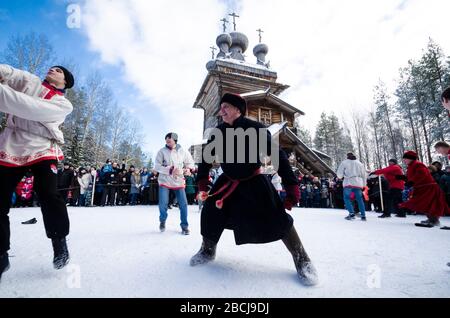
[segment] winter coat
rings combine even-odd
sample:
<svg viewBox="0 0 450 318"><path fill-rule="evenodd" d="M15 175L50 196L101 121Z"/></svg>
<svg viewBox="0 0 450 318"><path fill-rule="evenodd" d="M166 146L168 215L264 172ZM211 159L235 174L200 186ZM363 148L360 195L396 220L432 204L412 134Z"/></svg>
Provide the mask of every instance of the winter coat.
<svg viewBox="0 0 450 318"><path fill-rule="evenodd" d="M17 185L16 190L17 195L20 199L25 201L29 201L32 199L33 195L33 184L34 178L30 177L25 179L25 181L22 181Z"/></svg>
<svg viewBox="0 0 450 318"><path fill-rule="evenodd" d="M374 173L377 175L384 175L389 184L390 188L403 190L404 188L404 182L405 181L396 179L396 176L400 175L404 175L403 172L402 168L398 165L393 165L387 167L383 169L376 170Z"/></svg>
<svg viewBox="0 0 450 318"><path fill-rule="evenodd" d="M58 189L66 189L70 187L72 183L73 177L74 177L73 172L71 169L60 169L58 172Z"/></svg>
<svg viewBox="0 0 450 318"><path fill-rule="evenodd" d="M244 154L246 159L244 163L237 163L236 157L233 162L229 162L226 153L227 149L224 145L234 144L234 154L237 155L238 144L227 140L226 129L262 129L267 139L267 149L271 150L271 135L264 125L260 123L241 116L231 125L224 123L216 128L222 132L223 142L216 146L223 145L224 149L219 149L222 157L218 158L223 172L211 189L209 194L214 194L233 180L241 180L233 191L223 202L222 210L215 205L223 199L223 192L209 198L205 201L201 216L201 235L214 241L218 241L224 228L233 229L236 245L251 243L266 243L276 241L284 237L293 225L293 219L285 210L280 197L269 179L264 174L254 174L260 169L262 165L259 159L259 151L250 145L247 138L243 144L245 150ZM281 177L285 187L292 185L298 186L298 182L289 163L286 153L280 149L277 149L279 157L278 173ZM199 164L197 182L202 184L207 182L212 164L205 161L202 155L203 161ZM208 139L208 144L214 143L214 135ZM257 146L261 143L257 132ZM255 163L250 161L252 157L257 159Z"/></svg>
<svg viewBox="0 0 450 318"><path fill-rule="evenodd" d="M45 160L63 160L64 157L59 145L64 143L63 134L59 127L65 120L66 116L72 112L73 107L69 100L64 97L64 93L45 82L44 83L36 76L24 71L18 70L10 66L0 64L0 77L3 81L0 85L0 111L8 114L7 121L7 127L0 135L0 165L12 167L27 166Z"/></svg>
<svg viewBox="0 0 450 318"><path fill-rule="evenodd" d="M145 188L149 187L149 180L150 176L149 172L145 172L147 173L142 172L140 176L141 176L141 187L147 187Z"/></svg>
<svg viewBox="0 0 450 318"><path fill-rule="evenodd" d="M105 184L110 185L117 185L119 182L119 176L120 170L117 168L111 167L107 167L110 165L106 165L103 170L104 173L103 178Z"/></svg>
<svg viewBox="0 0 450 318"><path fill-rule="evenodd" d="M447 194L450 194L450 173L444 173L440 180L440 186L443 191Z"/></svg>
<svg viewBox="0 0 450 318"><path fill-rule="evenodd" d="M353 160L347 159L342 162L338 169L337 174L338 178L344 178L343 183L343 188L358 188L363 189L365 185L366 187L367 175L363 164L357 160Z"/></svg>
<svg viewBox="0 0 450 318"><path fill-rule="evenodd" d="M133 173L130 178L131 184L130 194L139 194L140 192L141 182L141 178L139 173Z"/></svg>
<svg viewBox="0 0 450 318"><path fill-rule="evenodd" d="M80 186L80 194L82 195L86 193L87 189L88 189L92 179L91 174L87 173L86 173L79 177L78 178L78 182Z"/></svg>
<svg viewBox="0 0 450 318"><path fill-rule="evenodd" d="M416 160L408 166L407 175L407 179L409 183L412 183L413 189L410 199L399 206L417 212L424 212L430 216L439 217L444 215L449 212L449 209L446 202L444 193L443 192L433 178L427 167L422 163Z"/></svg>
<svg viewBox="0 0 450 318"><path fill-rule="evenodd" d="M183 169L183 168L188 169L195 170L194 161L190 153L184 150L180 145L176 145L175 149L170 149L166 146L159 151L156 157L155 165L155 169L159 174L158 181L160 186L170 189L174 190L183 189L185 188L185 179L182 174L174 175L174 168Z"/></svg>
<svg viewBox="0 0 450 318"><path fill-rule="evenodd" d="M193 176L186 176L186 188L185 190L186 194L195 194L196 192L195 185L195 181Z"/></svg>

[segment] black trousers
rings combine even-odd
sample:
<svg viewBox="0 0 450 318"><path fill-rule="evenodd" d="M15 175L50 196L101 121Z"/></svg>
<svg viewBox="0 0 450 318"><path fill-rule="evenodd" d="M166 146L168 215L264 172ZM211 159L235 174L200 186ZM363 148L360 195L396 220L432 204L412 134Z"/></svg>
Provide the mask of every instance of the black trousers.
<svg viewBox="0 0 450 318"><path fill-rule="evenodd" d="M65 202L57 190L57 160L48 160L26 167L15 167L13 168L0 166L0 254L3 254L10 249L10 230L9 213L11 202L11 198L14 190L27 171L30 168L34 176L34 189L38 196L43 217L47 238L61 238L66 237L69 233L69 220Z"/></svg>
<svg viewBox="0 0 450 318"><path fill-rule="evenodd" d="M399 209L398 205L403 202L402 197L402 190L400 189L391 188L389 191L389 214L397 214L399 213Z"/></svg>

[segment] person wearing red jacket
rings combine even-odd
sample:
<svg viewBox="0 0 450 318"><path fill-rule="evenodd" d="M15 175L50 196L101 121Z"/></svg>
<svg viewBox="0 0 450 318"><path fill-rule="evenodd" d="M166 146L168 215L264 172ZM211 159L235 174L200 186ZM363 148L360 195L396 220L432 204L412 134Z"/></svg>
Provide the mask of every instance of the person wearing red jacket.
<svg viewBox="0 0 450 318"><path fill-rule="evenodd" d="M223 120L223 124L218 125L209 138L203 150L202 161L199 165L197 180L199 191L199 199L205 201L201 216L201 232L203 239L200 251L191 258L190 265L194 266L207 263L214 260L218 241L225 228L233 230L235 239L237 245L248 244L261 244L282 240L292 255L298 276L303 284L308 286L317 284L317 273L301 242L293 224L293 219L285 210L290 210L298 203L300 195L298 181L293 172L285 152L278 147L272 150L272 139L269 130L262 124L245 117L247 105L245 99L238 95L226 93L222 98L219 115ZM277 171L281 178L286 192L284 204L271 182L263 173L260 152L255 145L267 145L266 151L260 150L264 155L271 157L272 161L279 155ZM214 161L220 162L223 172L208 193L208 175ZM207 151L215 144L215 152L208 158ZM236 159L240 154L245 156L242 160ZM239 135L239 131L245 132L246 135Z"/></svg>
<svg viewBox="0 0 450 318"><path fill-rule="evenodd" d="M404 189L405 181L397 179L397 176L403 176L404 174L402 168L398 164L397 159L389 159L389 166L383 169L376 170L372 174L379 176L380 175L384 175L389 184L388 201L388 206L384 214L378 217L382 218L386 218L391 217L391 214L395 214L399 217L406 217L406 213L399 211L398 205L402 203L402 192Z"/></svg>
<svg viewBox="0 0 450 318"><path fill-rule="evenodd" d="M414 188L410 199L406 202L400 204L400 208L406 208L413 211L425 212L427 216L427 220L417 223L416 226L434 227L440 225L439 218L447 213L449 209L446 202L444 193L443 192L435 181L428 169L423 163L418 161L418 157L416 153L412 151L406 151L403 157L403 161L408 167L406 179L408 184ZM398 176L397 179L405 179L401 176Z"/></svg>

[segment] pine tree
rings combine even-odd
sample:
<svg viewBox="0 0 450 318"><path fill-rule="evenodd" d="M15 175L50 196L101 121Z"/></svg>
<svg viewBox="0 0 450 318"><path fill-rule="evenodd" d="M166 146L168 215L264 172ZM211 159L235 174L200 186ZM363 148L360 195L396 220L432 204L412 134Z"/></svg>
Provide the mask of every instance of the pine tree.
<svg viewBox="0 0 450 318"><path fill-rule="evenodd" d="M308 147L312 148L313 146L313 142L311 134L309 130L300 126L301 125L297 125L296 127L296 131L297 135L301 141L305 143Z"/></svg>

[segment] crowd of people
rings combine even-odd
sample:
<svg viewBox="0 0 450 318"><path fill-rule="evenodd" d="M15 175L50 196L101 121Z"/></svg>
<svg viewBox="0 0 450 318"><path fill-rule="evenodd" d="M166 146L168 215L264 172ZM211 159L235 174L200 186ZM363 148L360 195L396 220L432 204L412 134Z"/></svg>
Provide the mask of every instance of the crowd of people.
<svg viewBox="0 0 450 318"><path fill-rule="evenodd" d="M108 159L101 168L89 167L81 167L77 168L70 164L64 162L58 172L58 190L67 205L72 207L142 205L159 205L159 189L158 178L159 174L156 170L145 167L137 169L132 165L127 167L124 160L119 164ZM373 211L381 213L380 217L385 218L394 215L401 217L411 214L423 213L419 211L400 210L396 207L401 203L407 201L410 196L412 187L404 182L395 179L395 173L402 176L403 170L395 159L391 159L387 168L374 171L381 176L373 174L368 176L366 184L362 189L362 197L366 211ZM343 180L336 177L318 177L308 174L297 172L296 175L299 181L300 199L296 206L303 208L345 209ZM12 198L12 207L28 207L39 206L39 201L33 187L34 178L30 170L18 184ZM441 161L436 161L431 165L427 167L435 181L444 193L448 205L450 205L450 166L443 167ZM196 182L197 177L195 169L192 174L184 176L186 186L184 190L186 194L188 205L202 205L197 198L198 188ZM277 173L271 173L270 166L266 174L283 200L285 196L285 192L280 179ZM220 168L214 168L210 171L209 186L213 185L222 172ZM178 205L178 201L174 192L170 190L168 208ZM354 195L350 195L355 208L359 209Z"/></svg>

